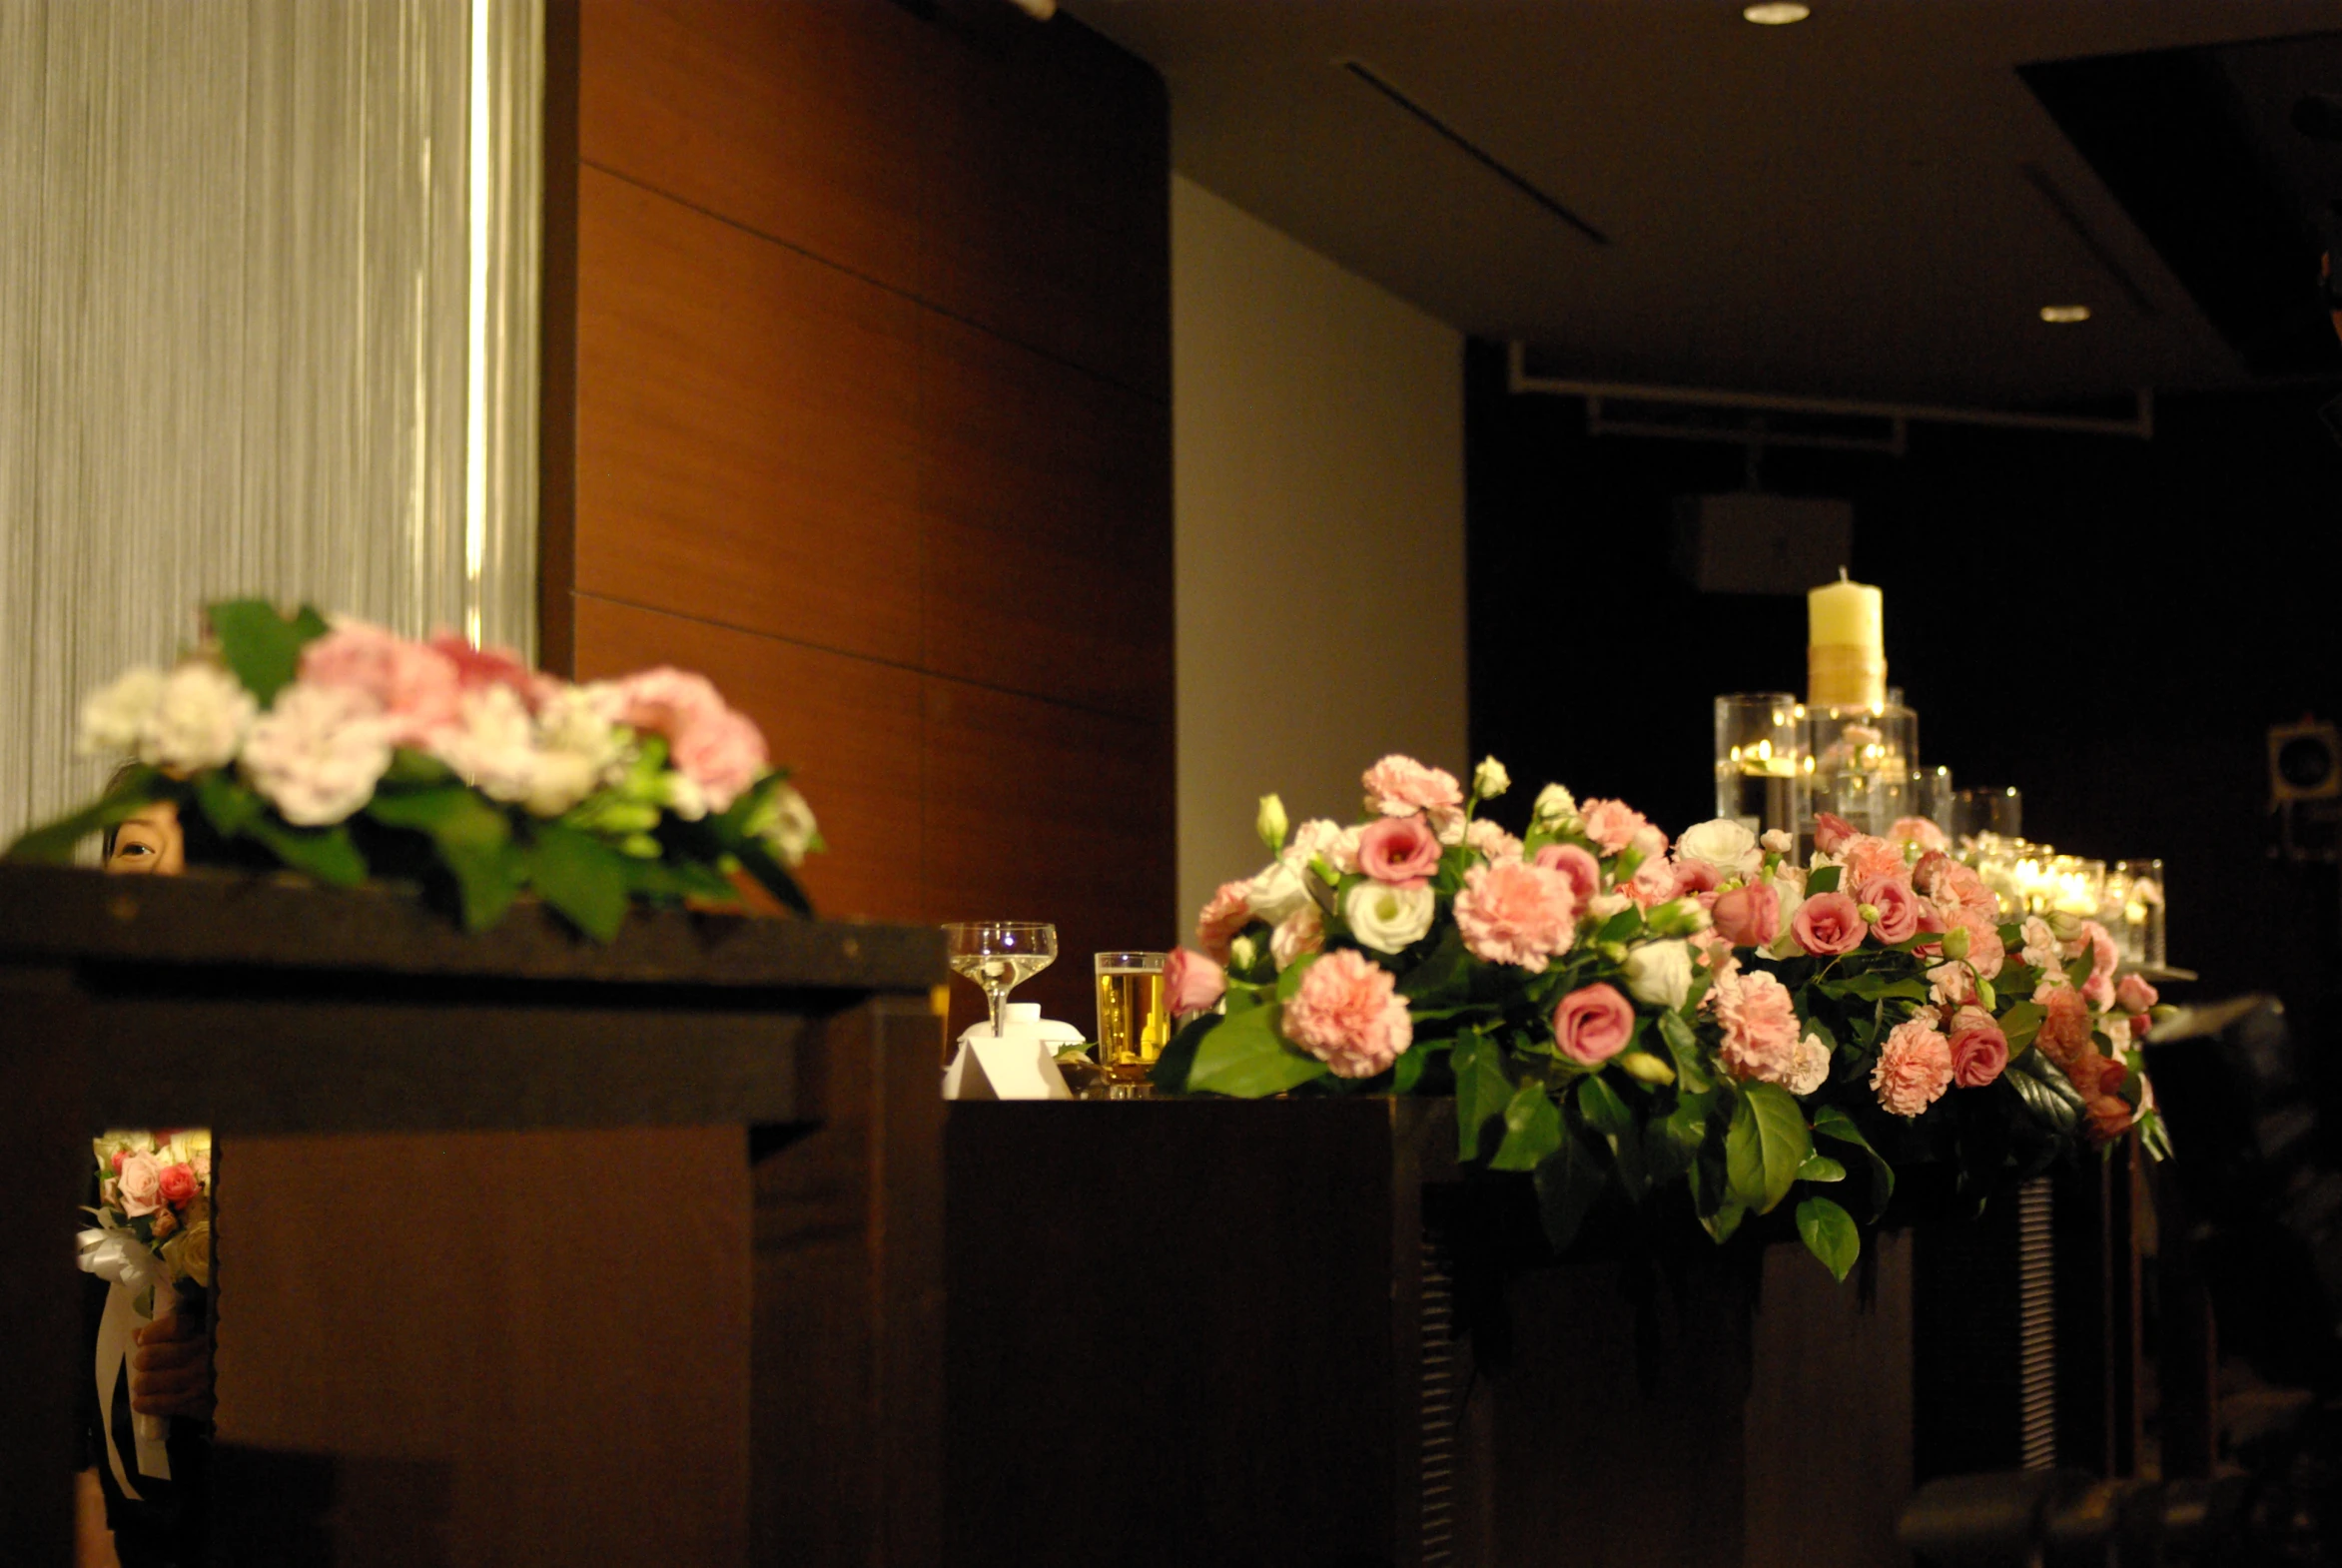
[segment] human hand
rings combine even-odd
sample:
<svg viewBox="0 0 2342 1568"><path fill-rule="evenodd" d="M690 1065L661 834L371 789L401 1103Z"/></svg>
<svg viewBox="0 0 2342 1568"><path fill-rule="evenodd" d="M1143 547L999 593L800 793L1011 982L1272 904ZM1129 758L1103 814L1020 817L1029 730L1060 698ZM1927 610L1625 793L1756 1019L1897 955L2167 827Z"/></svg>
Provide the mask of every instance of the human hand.
<svg viewBox="0 0 2342 1568"><path fill-rule="evenodd" d="M208 1418L214 1406L211 1338L199 1313L180 1310L136 1330L130 1362L131 1408L138 1414Z"/></svg>

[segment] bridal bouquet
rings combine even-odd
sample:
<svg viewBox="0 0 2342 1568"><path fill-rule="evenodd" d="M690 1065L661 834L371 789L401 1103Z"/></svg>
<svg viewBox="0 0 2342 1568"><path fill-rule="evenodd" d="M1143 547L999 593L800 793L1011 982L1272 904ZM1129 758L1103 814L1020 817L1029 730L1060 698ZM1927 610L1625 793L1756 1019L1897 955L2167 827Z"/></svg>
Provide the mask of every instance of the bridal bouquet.
<svg viewBox="0 0 2342 1568"><path fill-rule="evenodd" d="M527 889L584 933L608 941L632 900L741 902L743 876L800 914L809 908L790 871L821 843L812 814L783 771L769 769L763 735L701 676L663 667L612 680L574 684L529 669L507 652L477 649L449 632L418 642L357 620L243 600L209 606L210 638L168 670L136 667L84 703L80 745L85 754L129 756L135 764L99 802L16 841L11 858L64 860L79 841L163 800L239 852L345 887L375 876L408 877L446 895L469 930L489 927Z"/></svg>
<svg viewBox="0 0 2342 1568"><path fill-rule="evenodd" d="M1258 827L1273 858L1255 877L1223 886L1200 914L1196 948L1171 955L1165 989L1185 1024L1155 1070L1161 1087L1249 1098L1297 1091L1453 1094L1462 1161L1531 1176L1550 1242L1566 1247L1597 1202L1683 1206L1721 1243L1749 1217L1789 1205L1804 1243L1842 1279L1893 1192L1899 1169L1947 1162L1975 1200L2079 1148L2140 1130L2150 1152L2166 1152L2137 1048L2156 998L2138 977L2116 978L2114 944L2093 922L2000 921L1996 901L1929 823L1911 818L1882 840L1824 815L1810 867L1788 864L1789 839L1718 819L1670 840L1631 807L1546 786L1520 839L1476 813L1510 786L1501 763L1483 761L1467 789L1449 773L1394 755L1366 771L1364 821L1288 823L1276 796L1264 797Z"/></svg>
<svg viewBox="0 0 2342 1568"><path fill-rule="evenodd" d="M211 1138L201 1130L108 1132L95 1140L99 1204L89 1210L97 1224L78 1235L81 1267L112 1285L100 1326L97 1353L99 1403L110 1461L127 1496L137 1497L112 1440L113 1395L136 1329L180 1309L188 1286L199 1292L209 1287L212 1272ZM165 1419L134 1414L134 1447L140 1473L168 1479Z"/></svg>

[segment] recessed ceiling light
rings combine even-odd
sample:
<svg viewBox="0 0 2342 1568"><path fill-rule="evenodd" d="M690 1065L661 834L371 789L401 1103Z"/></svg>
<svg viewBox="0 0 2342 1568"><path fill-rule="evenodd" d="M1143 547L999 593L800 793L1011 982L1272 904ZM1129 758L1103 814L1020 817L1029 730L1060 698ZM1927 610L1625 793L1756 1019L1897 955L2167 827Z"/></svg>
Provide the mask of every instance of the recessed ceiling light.
<svg viewBox="0 0 2342 1568"><path fill-rule="evenodd" d="M1745 20L1753 24L1772 26L1792 24L1806 19L1811 15L1810 7L1794 0L1769 0L1769 3L1750 4L1741 12Z"/></svg>
<svg viewBox="0 0 2342 1568"><path fill-rule="evenodd" d="M2075 304L2043 306L2038 313L2042 322L2052 324L2068 324L2084 322L2090 319L2092 313L2087 305Z"/></svg>

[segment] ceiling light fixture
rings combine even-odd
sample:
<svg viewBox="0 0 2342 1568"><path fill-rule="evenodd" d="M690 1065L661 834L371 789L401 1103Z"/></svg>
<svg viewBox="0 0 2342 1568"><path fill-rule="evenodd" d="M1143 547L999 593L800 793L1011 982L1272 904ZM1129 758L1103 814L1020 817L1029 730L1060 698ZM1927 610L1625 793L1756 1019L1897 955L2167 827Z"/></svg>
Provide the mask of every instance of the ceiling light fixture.
<svg viewBox="0 0 2342 1568"><path fill-rule="evenodd" d="M1811 15L1810 7L1794 0L1769 0L1769 3L1750 4L1741 12L1745 20L1753 24L1769 26L1789 25L1806 19Z"/></svg>
<svg viewBox="0 0 2342 1568"><path fill-rule="evenodd" d="M2075 304L2043 306L2038 312L2041 322L2052 324L2069 324L2089 321L2092 313L2087 305Z"/></svg>

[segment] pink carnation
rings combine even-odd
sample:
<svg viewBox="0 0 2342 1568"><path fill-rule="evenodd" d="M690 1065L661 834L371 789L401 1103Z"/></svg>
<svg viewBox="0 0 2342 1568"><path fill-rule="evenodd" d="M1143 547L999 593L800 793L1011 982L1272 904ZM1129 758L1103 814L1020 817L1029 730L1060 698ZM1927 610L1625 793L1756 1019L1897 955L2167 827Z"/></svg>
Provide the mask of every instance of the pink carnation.
<svg viewBox="0 0 2342 1568"><path fill-rule="evenodd" d="M1781 924L1781 902L1778 890L1771 883L1759 883L1728 890L1717 897L1711 913L1716 933L1734 947L1764 947L1777 938Z"/></svg>
<svg viewBox="0 0 2342 1568"><path fill-rule="evenodd" d="M1240 880L1222 884L1199 914L1196 936L1197 946L1214 960L1223 963L1227 960L1232 938L1252 922L1248 882Z"/></svg>
<svg viewBox="0 0 2342 1568"><path fill-rule="evenodd" d="M671 765L702 792L708 810L721 812L768 767L765 739L753 722L726 705L711 683L697 674L662 666L627 677L616 684L621 702L620 723L667 737Z"/></svg>
<svg viewBox="0 0 2342 1568"><path fill-rule="evenodd" d="M1791 994L1774 975L1761 971L1719 974L1706 998L1724 1032L1718 1055L1726 1070L1738 1078L1787 1085L1794 1075L1800 1029Z"/></svg>
<svg viewBox="0 0 2342 1568"><path fill-rule="evenodd" d="M1953 1080L1952 1044L1943 1034L1923 1020L1915 1019L1897 1027L1887 1038L1870 1080L1883 1109L1894 1115L1916 1118L1944 1094Z"/></svg>
<svg viewBox="0 0 2342 1568"><path fill-rule="evenodd" d="M1396 994L1394 977L1355 951L1344 949L1321 958L1308 968L1292 1000L1283 1008L1282 1027L1286 1037L1344 1078L1368 1078L1385 1070L1411 1045L1411 1023L1406 999Z"/></svg>
<svg viewBox="0 0 2342 1568"><path fill-rule="evenodd" d="M1580 905L1587 904L1601 892L1601 872L1599 863L1591 853L1577 845L1549 844L1540 848L1534 858L1534 865L1562 873L1569 882L1574 895Z"/></svg>
<svg viewBox="0 0 2342 1568"><path fill-rule="evenodd" d="M442 629L432 635L426 645L449 660L455 667L461 689L468 691L501 684L523 698L532 711L558 682L531 670L513 650L500 647L475 647L455 631Z"/></svg>
<svg viewBox="0 0 2342 1568"><path fill-rule="evenodd" d="M1431 828L1421 816L1384 817L1363 828L1357 844L1357 870L1374 880L1404 888L1423 887L1440 866L1442 848Z"/></svg>
<svg viewBox="0 0 2342 1568"><path fill-rule="evenodd" d="M1917 935L1920 927L1920 898L1901 876L1873 877L1861 885L1858 894L1858 913L1864 906L1876 913L1870 924L1881 943L1893 944L1905 941Z"/></svg>
<svg viewBox="0 0 2342 1568"><path fill-rule="evenodd" d="M2009 1052L2005 1035L1991 1017L1980 1009L1961 1007L1950 1022L1949 1045L1956 1084L1963 1088L1982 1088L1996 1080L2006 1065Z"/></svg>
<svg viewBox="0 0 2342 1568"><path fill-rule="evenodd" d="M1599 799L1586 802L1582 809L1582 831L1608 855L1617 855L1634 843L1638 836L1652 827L1644 816L1618 800Z"/></svg>
<svg viewBox="0 0 2342 1568"><path fill-rule="evenodd" d="M1887 840L1867 835L1855 835L1844 847L1842 862L1847 867L1846 880L1858 887L1884 877L1908 881L1910 873L1901 848Z"/></svg>
<svg viewBox="0 0 2342 1568"><path fill-rule="evenodd" d="M2034 1044L2047 1059L2071 1076L2079 1063L2093 1052L2088 1006L2082 998L2070 985L2051 989L2034 997L2044 1008L2044 1016L2034 1036Z"/></svg>
<svg viewBox="0 0 2342 1568"><path fill-rule="evenodd" d="M1568 876L1561 872L1522 862L1504 862L1470 868L1452 909L1467 950L1485 962L1516 965L1534 971L1542 970L1551 958L1567 950L1573 941L1577 902Z"/></svg>
<svg viewBox="0 0 2342 1568"><path fill-rule="evenodd" d="M1365 772L1362 780L1371 808L1387 816L1409 815L1419 811L1430 813L1460 812L1464 797L1458 781L1449 773L1394 753L1380 760Z"/></svg>
<svg viewBox="0 0 2342 1568"><path fill-rule="evenodd" d="M1590 1067L1609 1060L1625 1048L1633 1034L1634 1008L1612 985L1598 983L1575 990L1559 1003L1551 1020L1557 1049L1564 1057Z"/></svg>
<svg viewBox="0 0 2342 1568"><path fill-rule="evenodd" d="M2115 1002L2115 987L2111 978L2103 973L2094 972L2084 980L2079 993L2086 1006L2093 1012L2104 1012L2112 1009Z"/></svg>
<svg viewBox="0 0 2342 1568"><path fill-rule="evenodd" d="M1164 968L1164 986L1167 1006L1174 1018L1207 1011L1219 1002L1225 991L1225 979L1223 969L1209 958L1179 947L1167 956Z"/></svg>
<svg viewBox="0 0 2342 1568"><path fill-rule="evenodd" d="M1886 837L1898 844L1915 844L1927 852L1946 852L1950 847L1949 840L1942 829L1929 818L1917 816L1907 816L1894 821Z"/></svg>
<svg viewBox="0 0 2342 1568"><path fill-rule="evenodd" d="M462 687L457 664L440 650L401 638L383 627L344 617L330 631L304 646L298 667L303 685L362 693L384 717L391 745L420 746L433 734L456 724Z"/></svg>
<svg viewBox="0 0 2342 1568"><path fill-rule="evenodd" d="M1792 931L1798 942L1810 955L1835 955L1850 952L1861 944L1867 929L1854 899L1845 893L1833 891L1811 896L1802 903L1792 922Z"/></svg>

